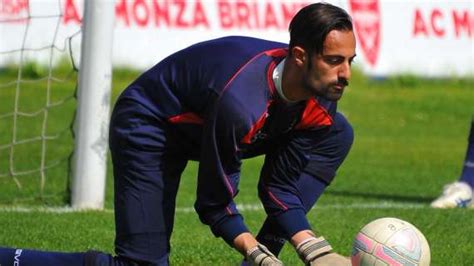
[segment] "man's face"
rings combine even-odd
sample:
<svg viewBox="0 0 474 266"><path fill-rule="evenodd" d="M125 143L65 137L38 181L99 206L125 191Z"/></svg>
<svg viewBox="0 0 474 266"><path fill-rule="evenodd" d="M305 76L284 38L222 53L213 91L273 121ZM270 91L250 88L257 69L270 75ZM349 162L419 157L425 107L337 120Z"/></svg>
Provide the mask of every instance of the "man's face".
<svg viewBox="0 0 474 266"><path fill-rule="evenodd" d="M355 56L355 52L356 44L355 37L352 31L344 31L334 30L329 32L323 44L323 50L321 54L312 54L306 67L303 79L303 87L313 95L323 97L329 100L336 101L341 98L345 87L348 83L351 76L351 64Z"/></svg>

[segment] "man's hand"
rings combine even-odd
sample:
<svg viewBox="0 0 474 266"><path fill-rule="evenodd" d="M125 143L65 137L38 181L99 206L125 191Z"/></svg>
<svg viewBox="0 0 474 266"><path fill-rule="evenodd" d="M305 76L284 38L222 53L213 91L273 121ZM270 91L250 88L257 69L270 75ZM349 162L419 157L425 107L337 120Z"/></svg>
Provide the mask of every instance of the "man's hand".
<svg viewBox="0 0 474 266"><path fill-rule="evenodd" d="M254 266L282 266L283 264L276 256L269 251L266 247L261 244L257 244L255 247L247 251L246 259L248 264Z"/></svg>

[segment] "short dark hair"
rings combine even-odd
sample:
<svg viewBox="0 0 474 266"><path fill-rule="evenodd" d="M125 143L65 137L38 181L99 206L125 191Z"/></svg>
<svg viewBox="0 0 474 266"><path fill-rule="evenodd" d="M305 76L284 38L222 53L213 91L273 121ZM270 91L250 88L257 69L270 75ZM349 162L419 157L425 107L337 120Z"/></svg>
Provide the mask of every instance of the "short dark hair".
<svg viewBox="0 0 474 266"><path fill-rule="evenodd" d="M345 30L352 31L353 29L351 16L344 10L336 6L326 3L315 3L302 8L292 19L289 26L290 38L289 48L291 54L291 49L295 46L300 46L306 50L310 54L314 53L321 54L323 50L323 44L326 37L331 30Z"/></svg>

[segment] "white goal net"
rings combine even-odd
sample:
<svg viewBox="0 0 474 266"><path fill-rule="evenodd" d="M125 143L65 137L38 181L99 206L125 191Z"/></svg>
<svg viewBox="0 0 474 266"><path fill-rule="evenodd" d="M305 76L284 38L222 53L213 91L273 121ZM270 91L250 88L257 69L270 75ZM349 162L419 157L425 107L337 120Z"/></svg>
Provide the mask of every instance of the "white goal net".
<svg viewBox="0 0 474 266"><path fill-rule="evenodd" d="M74 174L71 169L74 167L73 156L76 150L74 137L78 134L75 124L77 106L78 82L82 33L80 24L68 24L64 19L65 1L55 0L0 0L0 205L11 204L34 204L63 205L71 200L70 192ZM82 13L82 6L78 12Z"/></svg>

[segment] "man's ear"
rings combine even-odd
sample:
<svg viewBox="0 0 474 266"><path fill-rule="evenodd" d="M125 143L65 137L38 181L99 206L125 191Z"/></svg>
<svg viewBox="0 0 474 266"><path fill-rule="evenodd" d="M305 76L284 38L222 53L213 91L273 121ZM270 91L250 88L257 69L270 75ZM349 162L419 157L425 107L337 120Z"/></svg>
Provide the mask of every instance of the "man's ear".
<svg viewBox="0 0 474 266"><path fill-rule="evenodd" d="M297 65L300 67L303 67L306 63L307 59L308 61L309 59L306 52L302 47L298 46L294 46L291 50L293 56L296 64Z"/></svg>

